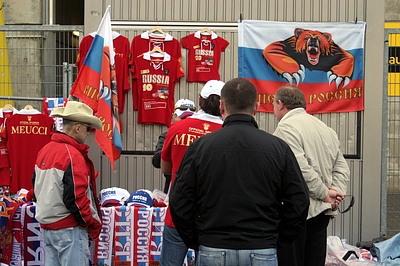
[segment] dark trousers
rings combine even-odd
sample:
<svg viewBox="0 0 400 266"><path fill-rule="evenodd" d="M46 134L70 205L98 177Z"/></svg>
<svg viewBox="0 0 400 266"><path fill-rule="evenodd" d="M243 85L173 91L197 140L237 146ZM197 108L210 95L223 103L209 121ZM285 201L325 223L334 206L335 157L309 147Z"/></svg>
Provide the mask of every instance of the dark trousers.
<svg viewBox="0 0 400 266"><path fill-rule="evenodd" d="M331 216L326 216L323 213L315 217L308 219L304 227L299 235L291 245L284 247L280 247L277 249L278 261L279 266L324 266L325 264L327 241L327 229Z"/></svg>

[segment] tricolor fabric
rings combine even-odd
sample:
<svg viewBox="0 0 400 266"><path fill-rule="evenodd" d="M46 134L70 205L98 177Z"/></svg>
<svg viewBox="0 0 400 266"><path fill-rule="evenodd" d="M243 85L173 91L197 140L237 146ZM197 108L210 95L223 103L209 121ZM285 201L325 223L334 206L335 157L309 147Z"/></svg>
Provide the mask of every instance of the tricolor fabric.
<svg viewBox="0 0 400 266"><path fill-rule="evenodd" d="M113 257L114 232L115 220L115 208L102 208L102 219L103 223L101 232L99 236L96 240L96 245L95 252L96 256L94 258L94 265L112 265Z"/></svg>
<svg viewBox="0 0 400 266"><path fill-rule="evenodd" d="M40 223L36 220L35 216L36 210L36 206L32 205L24 204L23 207L22 213L24 217L23 226L23 234L22 232L23 238L23 257L25 262L30 261L35 262L35 265L45 265L45 245L43 241L42 235L40 231ZM29 264L24 265L30 265Z"/></svg>
<svg viewBox="0 0 400 266"><path fill-rule="evenodd" d="M136 266L155 265L159 265L160 261L161 250L163 243L162 236L164 228L164 220L166 211L166 207L158 208L151 208L127 206L102 208L103 225L99 237L95 242L91 241L90 249L91 253L90 265L113 265L117 266L126 265ZM6 213L0 216L0 225L4 226L0 234L6 242L0 248L0 263L6 263L12 265L45 265L45 260L44 243L40 231L40 226L35 218L36 206L31 203L17 203L14 209L9 203L13 201L0 198L0 203L9 208ZM194 265L194 251L189 249L183 265L185 266ZM13 221L12 229L10 221L11 217Z"/></svg>
<svg viewBox="0 0 400 266"><path fill-rule="evenodd" d="M260 21L256 20L244 20L239 23L238 31L239 35L239 76L247 79L255 85L258 91L259 111L264 112L273 112L273 99L278 87L287 84L297 85L304 92L307 102L307 112L314 113L349 112L364 110L364 48L365 22L333 22L321 23Z"/></svg>
<svg viewBox="0 0 400 266"><path fill-rule="evenodd" d="M96 34L72 88L70 94L78 98L93 109L97 116L102 122L102 130L96 130L96 141L100 147L109 159L114 170L114 162L119 159L122 148L118 106L118 96L116 86L115 55L112 36L110 13L110 6L108 6L100 24Z"/></svg>
<svg viewBox="0 0 400 266"><path fill-rule="evenodd" d="M64 98L60 97L61 98L43 98L42 109L42 113L49 116L53 110L59 107L65 107L67 102L68 102L68 98ZM63 119L60 117L53 117L55 125L55 130L61 132L63 128Z"/></svg>
<svg viewBox="0 0 400 266"><path fill-rule="evenodd" d="M0 245L0 265L9 265L11 260L12 253L13 247L13 224L14 216L18 208L22 204L16 202L9 197L1 194L0 199L0 240L1 238Z"/></svg>

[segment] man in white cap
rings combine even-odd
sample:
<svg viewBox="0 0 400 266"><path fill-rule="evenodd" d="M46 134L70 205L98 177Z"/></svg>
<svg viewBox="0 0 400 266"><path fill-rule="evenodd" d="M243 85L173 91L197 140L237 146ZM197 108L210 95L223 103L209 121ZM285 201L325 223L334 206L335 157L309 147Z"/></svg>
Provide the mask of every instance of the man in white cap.
<svg viewBox="0 0 400 266"><path fill-rule="evenodd" d="M34 194L36 201L36 218L40 224L42 234L45 245L45 266L89 265L89 238L96 239L100 233L102 225L100 208L96 195L95 173L93 163L88 156L89 145L83 144L92 127L100 130L102 126L100 119L93 115L92 109L83 103L75 101L69 101L66 106L52 111L51 116L63 118L63 132L57 132L53 134L50 142L40 150L37 157L33 176Z"/></svg>
<svg viewBox="0 0 400 266"><path fill-rule="evenodd" d="M178 100L175 104L174 108L174 112L172 118L172 123L179 121L188 117L194 114L196 107L194 102L188 99L183 98ZM164 143L165 138L167 130L159 135L158 141L156 147L156 149L152 158L152 165L156 168L161 168L161 153ZM164 190L163 188L164 193L168 193L169 186L171 179L171 174L164 174L165 180Z"/></svg>
<svg viewBox="0 0 400 266"><path fill-rule="evenodd" d="M210 80L205 84L200 93L199 98L199 102L200 110L186 119L173 123L167 132L161 156L161 169L163 173L172 175L171 186L172 187L176 172L188 147L192 142L208 133L215 131L221 128L223 122L220 116L220 96L221 90L225 83L218 80ZM176 265L182 265L188 249L176 230L169 211L169 206L165 219L165 225L163 233L163 246L161 252L161 266Z"/></svg>

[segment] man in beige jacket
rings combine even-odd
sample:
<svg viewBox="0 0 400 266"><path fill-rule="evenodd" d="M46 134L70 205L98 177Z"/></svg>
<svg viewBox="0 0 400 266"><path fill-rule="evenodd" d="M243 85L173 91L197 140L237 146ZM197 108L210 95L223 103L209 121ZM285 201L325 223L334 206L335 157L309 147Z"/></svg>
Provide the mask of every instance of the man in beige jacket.
<svg viewBox="0 0 400 266"><path fill-rule="evenodd" d="M331 218L337 214L337 210L346 193L350 172L347 164L340 150L340 142L335 131L315 117L306 113L306 100L301 90L296 87L287 85L280 88L277 92L274 99L274 113L279 122L274 135L286 141L291 148L296 157L309 190L310 203L306 225L303 230L290 247L278 249L278 257L279 265L325 266L327 231L327 227Z"/></svg>

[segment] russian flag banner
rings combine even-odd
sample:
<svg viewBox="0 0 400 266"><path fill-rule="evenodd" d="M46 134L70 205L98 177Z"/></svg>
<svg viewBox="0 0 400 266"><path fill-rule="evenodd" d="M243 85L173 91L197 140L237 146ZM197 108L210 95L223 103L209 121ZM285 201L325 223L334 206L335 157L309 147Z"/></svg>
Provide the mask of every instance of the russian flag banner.
<svg viewBox="0 0 400 266"><path fill-rule="evenodd" d="M249 20L244 20L239 23L238 31L239 39L239 76L247 79L255 85L258 91L258 100L260 104L259 112L273 112L273 99L278 88L283 85L290 84L299 87L304 93L307 103L307 112L312 114L319 113L346 112L360 111L364 109L364 48L365 22L329 22L325 23L305 22L280 22Z"/></svg>
<svg viewBox="0 0 400 266"><path fill-rule="evenodd" d="M110 13L110 6L108 6L89 50L83 64L80 69L76 80L73 85L70 94L78 98L93 109L97 116L102 122L102 129L96 131L96 141L100 147L109 159L112 165L114 171L114 162L120 158L120 154L122 149L121 136L118 108L118 101L115 66L115 53L113 48L113 44Z"/></svg>

